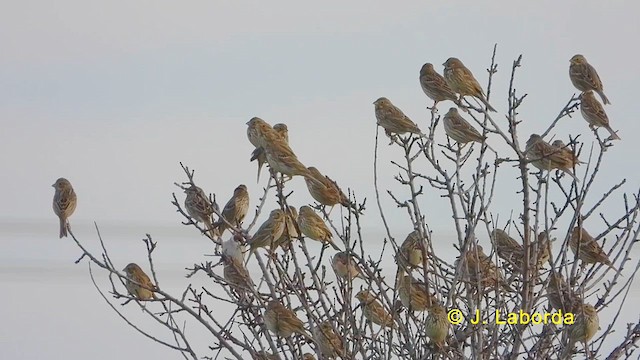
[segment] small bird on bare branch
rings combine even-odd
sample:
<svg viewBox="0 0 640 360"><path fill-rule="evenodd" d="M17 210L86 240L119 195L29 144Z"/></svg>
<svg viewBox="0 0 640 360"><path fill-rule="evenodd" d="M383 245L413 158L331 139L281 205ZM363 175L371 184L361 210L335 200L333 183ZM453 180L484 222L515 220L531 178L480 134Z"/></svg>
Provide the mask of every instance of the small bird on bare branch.
<svg viewBox="0 0 640 360"><path fill-rule="evenodd" d="M308 167L308 169L316 181L309 178L305 178L306 185L311 196L320 204L328 206L333 206L337 204L347 207L350 205L348 198L340 189L335 181L324 175L315 167Z"/></svg>
<svg viewBox="0 0 640 360"><path fill-rule="evenodd" d="M441 101L449 100L459 105L459 102L456 93L452 90L446 82L443 76L438 74L431 63L425 63L422 67L420 71L419 81L422 89L427 96L434 101L433 108L435 109L436 105Z"/></svg>
<svg viewBox="0 0 640 360"><path fill-rule="evenodd" d="M605 128L610 134L610 139L619 140L621 139L613 129L611 128L608 116L605 111L604 106L597 100L593 94L593 91L589 90L584 92L580 96L581 101L580 104L580 110L583 117L589 124L589 128L593 129L599 127Z"/></svg>
<svg viewBox="0 0 640 360"><path fill-rule="evenodd" d="M268 304L264 316L265 324L268 330L280 337L289 337L294 333L298 333L313 342L313 338L311 336L304 328L303 323L296 315L293 311L287 308L277 300L271 300Z"/></svg>
<svg viewBox="0 0 640 360"><path fill-rule="evenodd" d="M249 202L250 204L249 194L245 185L241 183L234 191L232 196L223 209L220 220L215 224L218 234L222 235L225 230L230 226L226 223L236 226L240 226L249 209Z"/></svg>
<svg viewBox="0 0 640 360"><path fill-rule="evenodd" d="M55 188L53 200L53 211L59 218L59 236L60 238L68 236L68 232L67 227L69 223L68 219L75 212L77 201L77 196L70 182L64 178L60 178L51 186Z"/></svg>
<svg viewBox="0 0 640 360"><path fill-rule="evenodd" d="M297 219L300 230L305 236L312 240L319 241L323 243L328 244L338 250L340 249L334 242L332 238L332 233L326 224L319 215L318 216L310 206L301 206L299 212L298 219Z"/></svg>
<svg viewBox="0 0 640 360"><path fill-rule="evenodd" d="M395 134L400 135L407 133L423 135L419 127L388 99L384 97L380 97L374 103L375 113L378 125L384 129L386 134L390 137Z"/></svg>
<svg viewBox="0 0 640 360"><path fill-rule="evenodd" d="M188 214L197 222L201 222L204 224L205 230L209 232L209 236L213 239L216 235L211 217L214 212L212 204L202 189L192 184L191 186L185 189L186 196L184 204Z"/></svg>
<svg viewBox="0 0 640 360"><path fill-rule="evenodd" d="M250 256L259 248L270 247L272 251L275 251L277 244L276 242L281 236L285 230L286 217L284 212L280 209L275 209L270 212L269 218L263 223L252 237L247 241L250 248L250 253L246 260L248 261Z"/></svg>
<svg viewBox="0 0 640 360"><path fill-rule="evenodd" d="M396 256L396 260L400 266L404 267L408 270L418 267L422 268L427 264L428 254L428 248L426 239L422 238L418 230L415 230L409 233L401 245Z"/></svg>
<svg viewBox="0 0 640 360"><path fill-rule="evenodd" d="M151 281L148 275L135 263L129 263L123 270L125 273L127 278L125 282L125 286L130 295L141 301L151 300L151 299L155 298L154 291L156 287Z"/></svg>
<svg viewBox="0 0 640 360"><path fill-rule="evenodd" d="M251 161L257 160L258 165L257 178L258 182L259 180L262 166L267 162L266 155L264 148L262 146L256 147L252 153L250 160ZM278 135L288 144L289 140L288 135L288 128L286 124L280 123L273 126L273 129L277 135Z"/></svg>
<svg viewBox="0 0 640 360"><path fill-rule="evenodd" d="M336 334L330 322L324 321L318 326L314 327L312 333L316 343L323 357L329 359L334 359L338 357L345 359L345 353L343 343L341 337Z"/></svg>
<svg viewBox="0 0 640 360"><path fill-rule="evenodd" d="M605 96L601 79L593 66L589 64L584 56L576 53L570 60L569 74L571 81L576 88L582 92L593 90L597 92L605 105L610 104L609 99Z"/></svg>
<svg viewBox="0 0 640 360"><path fill-rule="evenodd" d="M489 111L496 111L489 103L482 88L469 69L458 59L454 57L450 57L444 64L444 78L446 82L452 90L459 94L461 98L468 95L476 98L482 102L486 106Z"/></svg>
<svg viewBox="0 0 640 360"><path fill-rule="evenodd" d="M435 302L427 309L428 315L425 324L425 332L438 349L444 349L450 326L451 325L448 319L448 315L446 310L443 306L436 302Z"/></svg>
<svg viewBox="0 0 640 360"><path fill-rule="evenodd" d="M573 157L568 157L566 152L561 149L550 144L543 140L541 136L537 134L532 134L527 142L525 151L527 159L536 167L541 170L549 171L555 169L560 170L570 175L576 182L580 182L572 171L573 165Z"/></svg>
<svg viewBox="0 0 640 360"><path fill-rule="evenodd" d="M591 304L585 304L575 310L575 322L567 327L568 335L568 342L561 357L563 359L569 358L574 347L577 342L585 343L585 348L587 342L592 339L599 329L599 319L597 311Z"/></svg>
<svg viewBox="0 0 640 360"><path fill-rule="evenodd" d="M337 276L345 280L349 279L360 278L366 281L366 278L363 273L360 267L353 257L348 255L346 251L341 251L334 255L331 261L332 267Z"/></svg>
<svg viewBox="0 0 640 360"><path fill-rule="evenodd" d="M611 262L608 256L591 235L583 228L576 226L573 230L569 241L569 245L572 251L583 263L588 264L602 263L615 270L616 269Z"/></svg>
<svg viewBox="0 0 640 360"><path fill-rule="evenodd" d="M426 284L415 279L409 275L399 276L397 287L398 294L403 306L411 311L416 311L420 312L424 311L433 304L432 296L429 292Z"/></svg>
<svg viewBox="0 0 640 360"><path fill-rule="evenodd" d="M443 122L446 134L461 145L471 142L485 143L487 138L481 134L467 121L460 115L457 108L453 107L444 115ZM485 145L494 152L496 152L489 145Z"/></svg>
<svg viewBox="0 0 640 360"><path fill-rule="evenodd" d="M355 296L360 302L363 312L365 318L373 323L385 327L395 328L396 326L392 316L376 299L373 295L366 290L362 290Z"/></svg>

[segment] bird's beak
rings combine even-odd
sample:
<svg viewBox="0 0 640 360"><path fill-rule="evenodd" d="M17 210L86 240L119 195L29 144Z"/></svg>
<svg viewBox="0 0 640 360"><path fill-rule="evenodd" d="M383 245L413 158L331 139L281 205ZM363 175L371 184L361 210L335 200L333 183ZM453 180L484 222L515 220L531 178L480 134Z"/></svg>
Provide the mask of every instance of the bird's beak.
<svg viewBox="0 0 640 360"><path fill-rule="evenodd" d="M50 185L55 188L55 184Z"/></svg>

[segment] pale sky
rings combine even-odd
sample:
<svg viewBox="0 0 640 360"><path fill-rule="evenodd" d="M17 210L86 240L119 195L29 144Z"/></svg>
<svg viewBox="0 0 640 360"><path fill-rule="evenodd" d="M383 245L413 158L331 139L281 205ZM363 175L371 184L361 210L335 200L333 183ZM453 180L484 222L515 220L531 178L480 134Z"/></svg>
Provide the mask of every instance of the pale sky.
<svg viewBox="0 0 640 360"><path fill-rule="evenodd" d="M292 146L305 165L317 167L345 188L353 188L360 198L369 198L364 224L371 234L382 229L373 193L373 150L376 127L372 101L383 95L390 99L425 130L431 103L421 91L417 75L422 64L429 61L442 73L442 63L450 56L459 57L484 86L493 45L497 42L499 70L495 77L491 103L499 110L494 118L504 124L510 64L521 53L524 57L515 88L529 94L520 110L521 140L546 128L576 90L568 79L569 58L580 52L597 68L612 104L605 109L622 139L611 148L588 204L622 178L627 178L626 191L633 192L640 186L639 143L634 137L639 132L634 84L640 83L638 66L639 4L627 1L495 1L488 3L473 1L325 1L317 3L294 1L65 1L4 1L0 7L0 164L4 165L0 185L5 191L4 206L0 207L0 225L7 229L14 222L49 228L51 235L37 260L57 251L57 219L51 210L52 185L59 176L71 180L80 201L71 221L91 233L90 222L128 225L117 236L139 240L150 226L181 230L180 219L171 204L171 192L179 192L172 182L185 180L179 161L196 170L196 182L208 192L216 193L222 206L238 183L247 184L255 206L266 178L256 185L256 164L248 162L252 148L246 137L246 122L255 115L271 123L287 122ZM515 198L515 172L505 169L498 181L500 189L492 210L504 220L520 207L520 197ZM443 236L453 233L453 225L438 193L429 193L422 205L432 229ZM594 138L580 114L560 122L553 134L567 141L569 135L582 134L586 154ZM383 137L379 148L383 190L392 187L396 170L387 163L402 154ZM10 241L17 228L12 225L11 231L0 231L5 261L28 258L29 246ZM404 213L385 196L393 231L403 238L411 229ZM301 179L292 180L296 206L312 201ZM619 215L621 193L606 208ZM506 149L494 134L488 141L497 150ZM443 115L452 104L438 106ZM437 139L445 140L441 127ZM601 222L592 227L602 230Z"/></svg>

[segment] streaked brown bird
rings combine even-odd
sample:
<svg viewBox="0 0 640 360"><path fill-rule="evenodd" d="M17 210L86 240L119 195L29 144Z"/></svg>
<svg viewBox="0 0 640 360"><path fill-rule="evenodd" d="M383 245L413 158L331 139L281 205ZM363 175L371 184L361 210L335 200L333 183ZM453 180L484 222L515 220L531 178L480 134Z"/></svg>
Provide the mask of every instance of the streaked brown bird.
<svg viewBox="0 0 640 360"><path fill-rule="evenodd" d="M244 255L247 251L245 242L244 238L242 234L234 234L229 240L223 241L222 246L222 255L233 258L237 261L244 263Z"/></svg>
<svg viewBox="0 0 640 360"><path fill-rule="evenodd" d="M395 328L396 326L392 316L378 301L368 290L363 290L356 294L356 298L358 299L363 310L364 317L368 320L380 326L385 327Z"/></svg>
<svg viewBox="0 0 640 360"><path fill-rule="evenodd" d="M446 82L443 76L440 75L434 68L433 64L429 63L425 63L420 70L419 80L422 89L427 96L434 101L433 108L441 101L449 100L459 105L459 102L456 93L452 90Z"/></svg>
<svg viewBox="0 0 640 360"><path fill-rule="evenodd" d="M146 273L135 263L129 263L123 270L126 276L125 286L130 295L141 301L151 300L151 299L155 298L154 291L156 288Z"/></svg>
<svg viewBox="0 0 640 360"><path fill-rule="evenodd" d="M258 351L260 352L253 353L252 356L253 360L280 360L280 357L274 354L269 353L264 351Z"/></svg>
<svg viewBox="0 0 640 360"><path fill-rule="evenodd" d="M68 236L68 232L67 227L69 223L68 219L75 211L77 203L77 196L70 182L64 178L59 178L52 186L55 190L52 204L54 213L59 217L59 236L60 238Z"/></svg>
<svg viewBox="0 0 640 360"><path fill-rule="evenodd" d="M212 222L211 216L214 212L213 207L208 198L202 189L192 184L189 188L185 189L186 196L184 204L188 214L197 222L202 222L206 230L212 239L216 236Z"/></svg>
<svg viewBox="0 0 640 360"><path fill-rule="evenodd" d="M399 277L398 282L398 294L403 306L411 311L417 311L421 312L426 310L433 302L432 296L428 291L426 284L415 279L408 275Z"/></svg>
<svg viewBox="0 0 640 360"><path fill-rule="evenodd" d="M224 255L223 254L222 259L224 265L223 270L223 276L225 280L234 291L239 294L244 294L248 292L252 292L254 288L254 284L248 271L244 264L236 258Z"/></svg>
<svg viewBox="0 0 640 360"><path fill-rule="evenodd" d="M260 175L262 166L267 162L266 155L263 147L256 147L252 153L250 161L256 160L258 164L257 181L259 182ZM286 124L280 123L273 126L273 129L277 135L281 138L288 144L289 140L288 135L288 128Z"/></svg>
<svg viewBox="0 0 640 360"><path fill-rule="evenodd" d="M331 260L331 264L334 271L337 276L345 280L360 278L366 280L361 268L352 256L349 256L347 252L342 251L335 254Z"/></svg>
<svg viewBox="0 0 640 360"><path fill-rule="evenodd" d="M297 333L312 341L314 340L304 328L303 323L296 315L293 311L289 309L277 300L270 300L264 314L264 321L268 330L280 337L288 337L295 333Z"/></svg>
<svg viewBox="0 0 640 360"><path fill-rule="evenodd" d="M546 288L548 300L552 308L563 311L564 313L573 312L576 306L580 304L578 299L571 294L571 289L561 274L557 272L553 272L549 277L549 281Z"/></svg>
<svg viewBox="0 0 640 360"><path fill-rule="evenodd" d="M450 57L444 64L444 78L446 82L453 91L460 94L461 98L464 96L471 96L476 98L482 102L486 106L489 111L496 111L488 102L482 88L469 69L458 59L454 57Z"/></svg>
<svg viewBox="0 0 640 360"><path fill-rule="evenodd" d="M465 268L470 280L471 284L477 286L479 283L482 288L493 288L500 286L508 290L512 290L503 277L499 269L489 256L484 253L482 246L472 244L465 253L464 258L466 262L466 266Z"/></svg>
<svg viewBox="0 0 640 360"><path fill-rule="evenodd" d="M606 129L610 134L611 139L619 140L621 139L613 129L611 128L608 116L605 111L604 106L594 97L593 91L589 90L584 92L580 96L580 110L583 117L588 123L591 129L602 127Z"/></svg>
<svg viewBox="0 0 640 360"><path fill-rule="evenodd" d="M307 238L327 244L339 250L337 246L333 241L331 231L319 215L318 216L310 206L300 206L297 222L300 230Z"/></svg>
<svg viewBox="0 0 640 360"><path fill-rule="evenodd" d="M524 260L524 249L522 245L512 238L502 229L496 228L491 233L491 237L493 241L497 255L511 264L517 269L521 271Z"/></svg>
<svg viewBox="0 0 640 360"><path fill-rule="evenodd" d="M330 322L324 321L318 326L314 327L313 332L312 330L313 337L323 357L329 359L334 359L337 357L345 358L345 353L342 339L335 332Z"/></svg>
<svg viewBox="0 0 640 360"><path fill-rule="evenodd" d="M247 261L254 252L259 248L270 247L272 251L275 251L277 244L276 242L281 236L285 230L286 217L284 212L280 209L275 209L270 212L269 217L260 227L252 237L247 241L250 248L250 252Z"/></svg>
<svg viewBox="0 0 640 360"><path fill-rule="evenodd" d="M543 140L539 134L532 134L526 144L526 157L534 166L541 170L549 171L555 169L562 171L568 174L577 182L580 182L572 171L573 165L573 158L567 156L567 153Z"/></svg>
<svg viewBox="0 0 640 360"><path fill-rule="evenodd" d="M309 353L304 353L302 357L302 360L317 360L315 356L313 354Z"/></svg>
<svg viewBox="0 0 640 360"><path fill-rule="evenodd" d="M535 240L531 245L531 248L535 250L537 247L537 265L538 269L542 267L546 262L548 262L551 256L550 248L550 244L551 240L548 233L545 230L538 235L536 242Z"/></svg>
<svg viewBox="0 0 640 360"><path fill-rule="evenodd" d="M447 310L441 305L435 302L427 309L428 315L425 324L425 332L438 349L443 349L446 343L446 339L448 335L450 324L448 317Z"/></svg>
<svg viewBox="0 0 640 360"><path fill-rule="evenodd" d="M288 206L289 211L285 213L286 220L285 223L285 228L282 233L282 234L275 242L274 250L277 247L282 247L288 250L290 245L293 240L298 238L299 236L296 225L297 221L298 215L297 209L293 206Z"/></svg>
<svg viewBox="0 0 640 360"><path fill-rule="evenodd" d="M591 235L583 228L576 226L573 230L569 241L569 245L572 251L583 263L588 264L602 263L615 270L616 269L611 262L608 256Z"/></svg>
<svg viewBox="0 0 640 360"><path fill-rule="evenodd" d="M601 79L593 66L589 64L584 56L576 53L570 60L569 74L571 81L576 88L582 92L593 90L597 92L605 105L610 103L609 99L605 96Z"/></svg>
<svg viewBox="0 0 640 360"><path fill-rule="evenodd" d="M328 206L333 206L337 204L347 207L349 206L349 198L342 192L337 183L327 176L323 175L316 167L309 167L308 169L313 176L317 181L314 181L309 178L305 178L306 185L311 196L320 204Z"/></svg>
<svg viewBox="0 0 640 360"><path fill-rule="evenodd" d="M585 304L575 310L575 320L573 324L568 326L567 330L568 332L568 342L561 357L563 359L568 358L571 354L576 343L581 342L586 343L592 339L599 329L599 319L597 311L591 304Z"/></svg>
<svg viewBox="0 0 640 360"><path fill-rule="evenodd" d="M296 155L286 142L278 135L266 138L264 149L266 155L266 159L272 171L280 173L289 177L298 176L303 176L309 178L313 178L312 174L309 171L299 160Z"/></svg>
<svg viewBox="0 0 640 360"><path fill-rule="evenodd" d="M374 103L375 113L378 125L385 129L385 133L389 136L393 134L401 135L407 133L423 135L423 134L417 125L411 120L397 107L388 99L384 97L380 97Z"/></svg>
<svg viewBox="0 0 640 360"><path fill-rule="evenodd" d="M247 122L247 136L250 142L253 146L257 148L264 147L265 143L265 136L269 135L274 133L272 126L263 120L257 117L254 117Z"/></svg>
<svg viewBox="0 0 640 360"><path fill-rule="evenodd" d="M561 154L563 158L569 159L569 160L571 164L570 165L572 168L578 165L583 164L583 162L579 160L578 156L574 153L573 149L564 143L561 139L558 139L553 141L551 145L555 147L561 151Z"/></svg>
<svg viewBox="0 0 640 360"><path fill-rule="evenodd" d="M460 115L458 109L453 107L444 115L443 122L446 134L461 145L471 142L485 143L486 137L481 134L467 121ZM487 145L488 148L495 152L491 147Z"/></svg>
<svg viewBox="0 0 640 360"><path fill-rule="evenodd" d="M250 202L249 195L247 188L244 184L240 184L234 191L233 195L226 204L222 211L221 218L215 224L218 234L222 235L225 230L230 226L226 224L229 223L234 226L240 226L248 211Z"/></svg>
<svg viewBox="0 0 640 360"><path fill-rule="evenodd" d="M398 253L396 256L396 260L400 266L404 267L408 270L418 267L422 268L424 266L428 263L428 245L426 240L421 237L418 230L414 230L413 232L409 233L401 245Z"/></svg>

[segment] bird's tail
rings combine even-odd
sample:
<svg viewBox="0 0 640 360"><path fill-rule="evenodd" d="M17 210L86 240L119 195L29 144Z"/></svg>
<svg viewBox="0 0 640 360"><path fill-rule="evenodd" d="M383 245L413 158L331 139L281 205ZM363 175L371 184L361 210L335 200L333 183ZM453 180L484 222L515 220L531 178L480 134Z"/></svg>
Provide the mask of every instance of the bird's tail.
<svg viewBox="0 0 640 360"><path fill-rule="evenodd" d="M609 104L609 105L611 104L609 100L606 96L602 90L598 91L597 92L605 105Z"/></svg>
<svg viewBox="0 0 640 360"><path fill-rule="evenodd" d="M60 232L59 236L60 238L69 236L68 235L67 227L67 223L65 219L62 218L64 217L60 217L59 220L60 220L59 225L60 223Z"/></svg>
<svg viewBox="0 0 640 360"><path fill-rule="evenodd" d="M610 125L606 125L605 127L607 131L611 134L610 139L613 140L621 140L621 139L617 134L611 127Z"/></svg>
<svg viewBox="0 0 640 360"><path fill-rule="evenodd" d="M495 108L493 108L485 98L486 97L482 96L478 98L480 99L480 101L486 106L488 110L492 112L496 112Z"/></svg>

